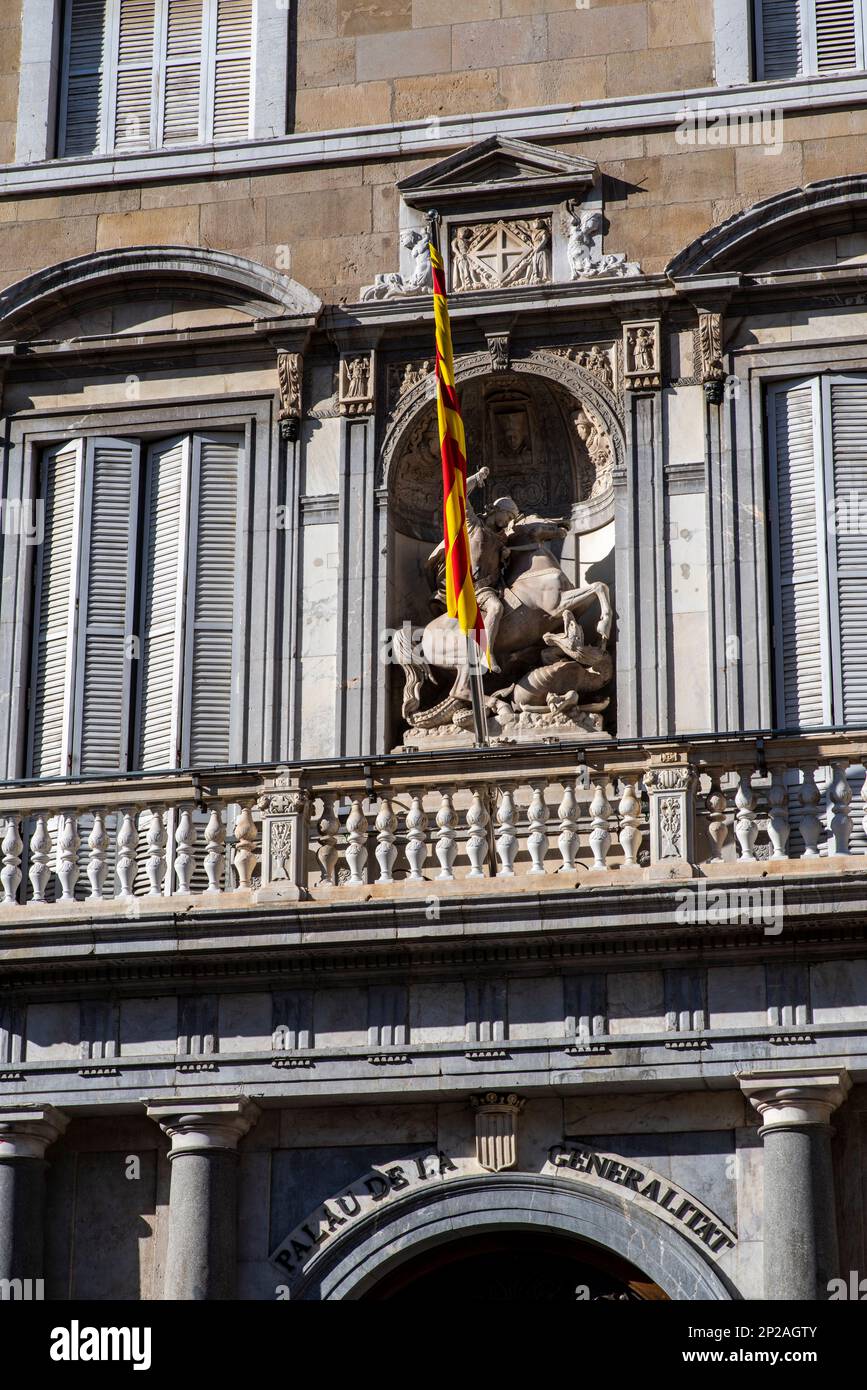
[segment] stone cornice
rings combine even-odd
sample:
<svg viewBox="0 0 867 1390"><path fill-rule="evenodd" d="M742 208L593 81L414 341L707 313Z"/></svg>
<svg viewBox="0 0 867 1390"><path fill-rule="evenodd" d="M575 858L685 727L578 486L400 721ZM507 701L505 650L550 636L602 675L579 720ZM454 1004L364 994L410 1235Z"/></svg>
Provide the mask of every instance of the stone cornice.
<svg viewBox="0 0 867 1390"><path fill-rule="evenodd" d="M679 882L574 890L438 897L439 921L427 920L428 898L361 900L349 903L312 902L269 908L251 906L180 915L158 913L133 919L86 915L64 922L4 927L0 965L0 998L9 991L40 995L109 984L127 994L156 982L167 992L196 983L321 980L406 971L440 975L496 965L506 971L532 973L542 967L599 959L617 965L757 962L777 955L782 941L796 946L803 959L864 955L867 912L867 874L835 874L830 895L828 875L763 875L764 864L756 876L708 880L708 886L735 891L771 885L782 889L781 931L766 936L762 925L693 925L677 922Z"/></svg>
<svg viewBox="0 0 867 1390"><path fill-rule="evenodd" d="M506 111L456 115L361 128L293 134L272 139L46 162L0 167L0 196L20 197L43 192L76 192L83 188L191 180L377 160L438 158L491 136L515 137L526 140L561 142L575 135L620 135L680 125L684 106L701 107L709 119L719 112L744 112L772 108L776 113L819 112L827 108L852 108L867 104L867 75L855 73L746 84L724 88L708 87L673 93L619 97L581 104L565 104Z"/></svg>

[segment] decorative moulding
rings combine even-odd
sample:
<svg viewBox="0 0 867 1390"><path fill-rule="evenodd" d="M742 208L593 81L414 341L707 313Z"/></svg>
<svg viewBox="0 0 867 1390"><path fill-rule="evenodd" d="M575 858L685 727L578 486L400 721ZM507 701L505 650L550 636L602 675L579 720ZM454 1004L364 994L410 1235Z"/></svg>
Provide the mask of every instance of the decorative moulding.
<svg viewBox="0 0 867 1390"><path fill-rule="evenodd" d="M406 205L425 211L459 203L514 203L516 199L538 201L540 197L559 201L577 192L590 190L598 169L594 161L547 149L526 141L494 135L398 182L397 187Z"/></svg>

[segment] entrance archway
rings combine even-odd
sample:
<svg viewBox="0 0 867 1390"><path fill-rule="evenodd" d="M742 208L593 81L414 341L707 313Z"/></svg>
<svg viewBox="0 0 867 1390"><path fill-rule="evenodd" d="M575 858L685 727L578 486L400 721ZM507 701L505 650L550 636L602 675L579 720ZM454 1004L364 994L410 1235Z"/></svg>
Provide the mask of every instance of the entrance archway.
<svg viewBox="0 0 867 1390"><path fill-rule="evenodd" d="M635 1265L588 1242L542 1232L506 1231L467 1237L441 1244L400 1264L362 1296L364 1301L443 1302L506 1301L510 1302L643 1301L667 1300L668 1295Z"/></svg>
<svg viewBox="0 0 867 1390"><path fill-rule="evenodd" d="M588 1183L533 1174L498 1173L449 1180L447 1189L420 1189L371 1214L321 1250L292 1292L293 1300L360 1300L407 1262L464 1239L497 1238L516 1233L583 1244L626 1263L669 1298L688 1301L725 1300L735 1297L727 1280L703 1251L670 1225L631 1201L626 1212L622 1198Z"/></svg>

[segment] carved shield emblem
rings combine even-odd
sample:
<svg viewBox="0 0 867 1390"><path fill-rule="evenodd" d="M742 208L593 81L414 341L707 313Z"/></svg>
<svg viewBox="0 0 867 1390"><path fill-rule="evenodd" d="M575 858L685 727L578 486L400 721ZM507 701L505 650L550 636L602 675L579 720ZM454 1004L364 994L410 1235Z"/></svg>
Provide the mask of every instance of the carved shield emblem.
<svg viewBox="0 0 867 1390"><path fill-rule="evenodd" d="M476 1112L476 1157L480 1167L490 1172L497 1172L514 1167L517 1161L517 1129L518 1117L526 1101L515 1094L501 1094L490 1092L471 1100Z"/></svg>

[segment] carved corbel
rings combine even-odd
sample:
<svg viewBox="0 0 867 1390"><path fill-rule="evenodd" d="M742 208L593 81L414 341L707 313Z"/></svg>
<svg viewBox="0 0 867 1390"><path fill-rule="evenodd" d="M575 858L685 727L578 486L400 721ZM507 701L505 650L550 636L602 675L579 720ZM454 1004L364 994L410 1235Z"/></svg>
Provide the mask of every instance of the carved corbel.
<svg viewBox="0 0 867 1390"><path fill-rule="evenodd" d="M373 352L361 354L348 354L341 357L339 373L338 406L339 413L344 416L373 414L375 404L375 378Z"/></svg>
<svg viewBox="0 0 867 1390"><path fill-rule="evenodd" d="M510 346L510 334L506 332L485 335L490 356L492 372L498 372L508 371L511 365Z"/></svg>
<svg viewBox="0 0 867 1390"><path fill-rule="evenodd" d="M723 401L727 374L724 366L722 349L723 315L719 312L699 312L698 337L700 364L700 377L708 404L719 405Z"/></svg>
<svg viewBox="0 0 867 1390"><path fill-rule="evenodd" d="M303 355L299 352L279 351L277 357L278 387L280 404L278 417L281 435L287 441L297 440L302 410Z"/></svg>
<svg viewBox="0 0 867 1390"><path fill-rule="evenodd" d="M660 323L658 319L627 322L623 326L623 345L624 383L628 390L657 390L662 384Z"/></svg>

